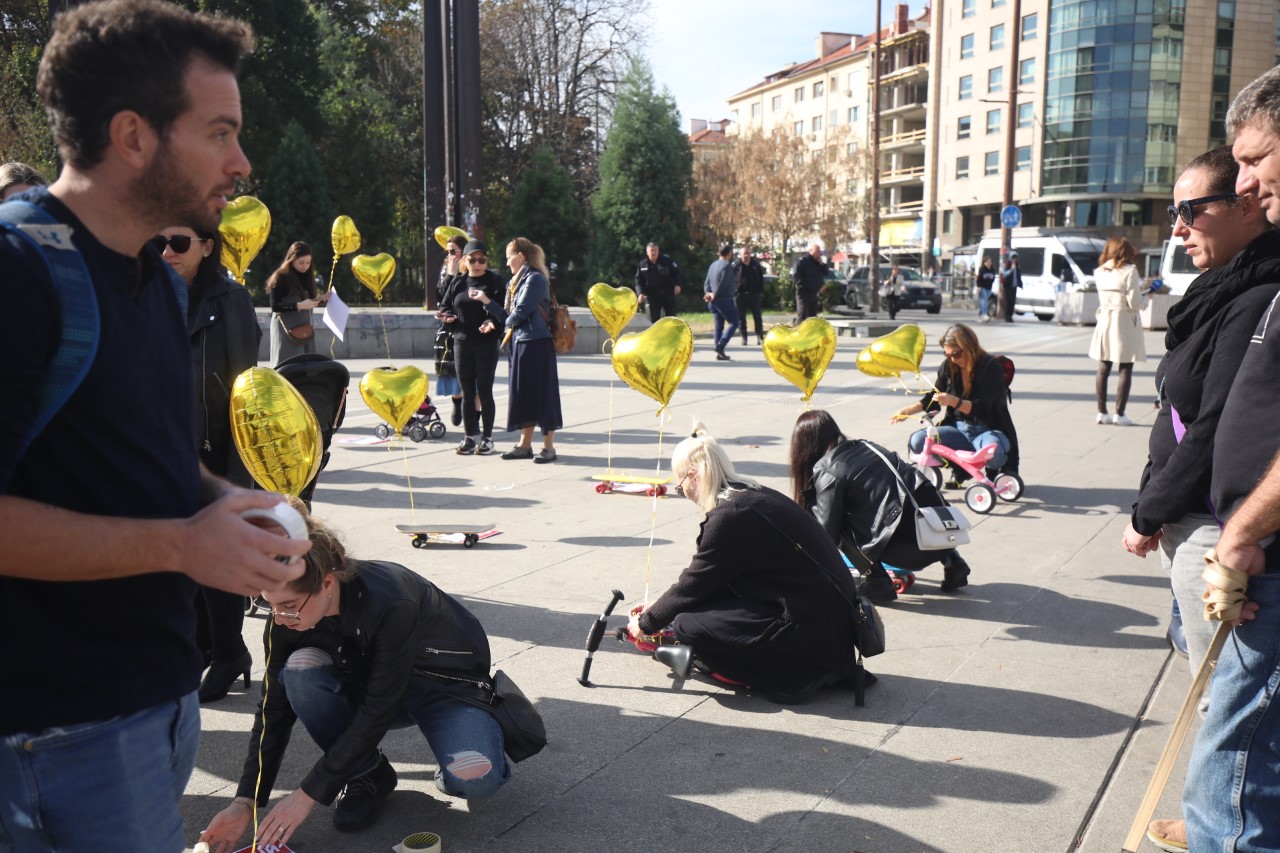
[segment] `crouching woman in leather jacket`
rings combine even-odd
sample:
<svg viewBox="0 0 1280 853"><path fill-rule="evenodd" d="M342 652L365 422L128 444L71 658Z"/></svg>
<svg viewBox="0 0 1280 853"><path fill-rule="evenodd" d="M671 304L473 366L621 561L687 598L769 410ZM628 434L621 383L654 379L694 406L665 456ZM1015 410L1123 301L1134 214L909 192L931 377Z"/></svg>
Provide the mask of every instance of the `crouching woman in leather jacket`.
<svg viewBox="0 0 1280 853"><path fill-rule="evenodd" d="M791 471L794 500L811 512L852 564L875 584L875 579L885 572L883 563L914 572L940 561L945 569L941 590L950 592L966 585L970 569L956 549L922 550L917 545L913 505L906 492L908 486L917 505L924 506L945 506L944 498L914 467L889 450L865 440L848 440L841 432L833 417L823 409L801 413L793 430L791 445Z"/></svg>
<svg viewBox="0 0 1280 853"><path fill-rule="evenodd" d="M201 837L215 853L232 849L251 824L255 808L268 802L295 720L300 720L323 754L298 787L261 819L257 831L259 844L286 843L316 804L336 803L332 821L338 830L356 830L371 825L383 800L397 785L396 773L378 746L389 729L418 726L439 766L434 781L444 793L469 800L492 796L512 776L499 723L482 707L491 696L489 640L478 620L457 601L406 567L386 562L352 560L332 530L307 515L312 544L301 579L283 591L266 597L273 607L265 639L268 656L267 673L235 800L214 818ZM300 501L290 503L305 515Z"/></svg>

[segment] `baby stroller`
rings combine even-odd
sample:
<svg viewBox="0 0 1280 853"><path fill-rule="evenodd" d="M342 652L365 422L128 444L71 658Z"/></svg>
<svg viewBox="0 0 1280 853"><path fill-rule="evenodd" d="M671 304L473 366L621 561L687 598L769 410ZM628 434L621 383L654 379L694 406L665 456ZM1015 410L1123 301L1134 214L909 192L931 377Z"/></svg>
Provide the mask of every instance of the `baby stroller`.
<svg viewBox="0 0 1280 853"><path fill-rule="evenodd" d="M431 399L428 395L415 413L406 424L404 432L413 442L422 442L428 437L434 440L438 440L446 436L446 427ZM387 439L393 432L388 424L382 423L373 428L375 435L380 439Z"/></svg>

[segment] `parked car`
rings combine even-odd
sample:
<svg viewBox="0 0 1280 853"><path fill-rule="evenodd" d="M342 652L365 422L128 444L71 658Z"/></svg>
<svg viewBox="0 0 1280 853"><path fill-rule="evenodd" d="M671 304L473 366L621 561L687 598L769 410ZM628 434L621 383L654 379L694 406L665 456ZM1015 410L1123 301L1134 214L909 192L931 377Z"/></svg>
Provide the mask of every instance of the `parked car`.
<svg viewBox="0 0 1280 853"><path fill-rule="evenodd" d="M942 305L942 292L936 284L922 277L918 270L901 266L899 270L905 281L905 293L900 297L899 309L922 308L931 314L940 313ZM845 302L851 309L858 309L870 305L870 267L862 266L854 269L849 277L845 287ZM881 264L879 274L881 283L889 277L891 265Z"/></svg>

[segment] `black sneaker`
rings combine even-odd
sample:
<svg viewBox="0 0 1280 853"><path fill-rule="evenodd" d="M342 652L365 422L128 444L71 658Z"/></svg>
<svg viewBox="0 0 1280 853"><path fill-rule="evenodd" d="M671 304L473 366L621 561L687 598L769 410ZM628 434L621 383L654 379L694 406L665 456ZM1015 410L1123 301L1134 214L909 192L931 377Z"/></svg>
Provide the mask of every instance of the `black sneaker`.
<svg viewBox="0 0 1280 853"><path fill-rule="evenodd" d="M475 452L480 455L488 455L494 452L494 446L490 437L486 436L481 438L481 439Z"/></svg>
<svg viewBox="0 0 1280 853"><path fill-rule="evenodd" d="M397 776L393 768L383 755L378 765L373 771L348 781L336 802L333 817L333 827L340 831L356 831L366 828L374 823L383 800L397 787Z"/></svg>
<svg viewBox="0 0 1280 853"><path fill-rule="evenodd" d="M476 444L474 440L468 436L461 441L455 452L457 455L473 455L476 451Z"/></svg>

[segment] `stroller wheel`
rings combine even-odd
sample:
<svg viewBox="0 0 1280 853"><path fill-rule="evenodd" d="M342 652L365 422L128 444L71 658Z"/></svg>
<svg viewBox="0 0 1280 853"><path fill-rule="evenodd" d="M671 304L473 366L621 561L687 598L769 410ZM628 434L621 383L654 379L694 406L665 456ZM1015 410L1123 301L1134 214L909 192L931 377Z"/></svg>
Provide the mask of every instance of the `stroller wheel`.
<svg viewBox="0 0 1280 853"><path fill-rule="evenodd" d="M419 423L414 423L408 428L407 433L410 439L416 443L419 443L425 440L427 436L427 430Z"/></svg>
<svg viewBox="0 0 1280 853"><path fill-rule="evenodd" d="M427 432L430 438L437 440L443 438L446 433L445 423L437 418L428 425Z"/></svg>
<svg viewBox="0 0 1280 853"><path fill-rule="evenodd" d="M385 440L390 437L390 429L386 423L377 425L374 429L374 434L378 439Z"/></svg>

